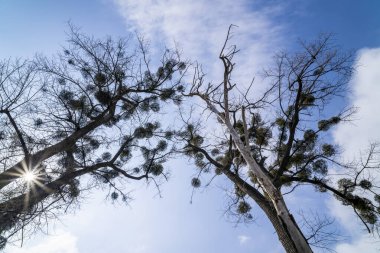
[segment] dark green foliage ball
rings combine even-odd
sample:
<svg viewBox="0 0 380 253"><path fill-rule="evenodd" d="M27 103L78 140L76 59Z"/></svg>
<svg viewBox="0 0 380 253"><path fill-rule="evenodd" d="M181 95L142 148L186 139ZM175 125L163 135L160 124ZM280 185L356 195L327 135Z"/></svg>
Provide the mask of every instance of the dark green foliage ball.
<svg viewBox="0 0 380 253"><path fill-rule="evenodd" d="M164 169L162 164L156 163L154 164L150 167L150 168L149 172L153 174L154 176L158 176L163 173L163 171Z"/></svg>
<svg viewBox="0 0 380 253"><path fill-rule="evenodd" d="M374 212L370 211L362 211L359 213L360 215L363 219L364 220L370 224L374 224L376 223L378 219L376 214Z"/></svg>
<svg viewBox="0 0 380 253"><path fill-rule="evenodd" d="M36 127L40 127L43 123L43 120L41 118L37 118L34 123L34 124Z"/></svg>
<svg viewBox="0 0 380 253"><path fill-rule="evenodd" d="M334 146L329 144L324 144L322 147L323 156L324 155L328 157L332 157L331 156L335 155L336 152Z"/></svg>
<svg viewBox="0 0 380 253"><path fill-rule="evenodd" d="M171 131L166 131L165 134L165 138L169 140L171 140L173 137L174 133Z"/></svg>
<svg viewBox="0 0 380 253"><path fill-rule="evenodd" d="M85 108L86 104L86 98L83 96L78 99L70 99L67 104L68 104L69 107L75 110L81 110Z"/></svg>
<svg viewBox="0 0 380 253"><path fill-rule="evenodd" d="M95 97L99 102L100 103L104 105L106 105L110 103L112 99L112 96L110 92L107 92L105 91L100 90L95 93Z"/></svg>
<svg viewBox="0 0 380 253"><path fill-rule="evenodd" d="M195 164L198 168L203 169L206 165L206 163L201 159L195 159Z"/></svg>
<svg viewBox="0 0 380 253"><path fill-rule="evenodd" d="M64 101L67 101L73 99L74 95L74 93L70 91L66 90L62 90L59 95L59 98Z"/></svg>
<svg viewBox="0 0 380 253"><path fill-rule="evenodd" d="M278 117L280 118L277 118L275 122L277 126L282 127L284 127L286 123L285 119Z"/></svg>
<svg viewBox="0 0 380 253"><path fill-rule="evenodd" d="M91 138L89 141L89 145L90 145L92 149L98 149L100 146L100 142L98 140L94 139Z"/></svg>
<svg viewBox="0 0 380 253"><path fill-rule="evenodd" d="M317 135L313 130L309 129L310 130L306 130L304 133L304 141L307 142L314 142L316 140L317 136Z"/></svg>
<svg viewBox="0 0 380 253"><path fill-rule="evenodd" d="M100 72L98 73L94 76L94 80L96 85L102 85L106 84L107 80L107 78L105 74Z"/></svg>
<svg viewBox="0 0 380 253"><path fill-rule="evenodd" d="M130 158L131 160L132 154L132 153L130 149L125 149L121 152L120 156L120 160L123 162L127 162Z"/></svg>
<svg viewBox="0 0 380 253"><path fill-rule="evenodd" d="M172 98L175 94L175 90L173 89L168 88L166 89L162 89L161 93L160 94L160 98L164 101L165 101Z"/></svg>
<svg viewBox="0 0 380 253"><path fill-rule="evenodd" d="M366 180L361 180L359 184L361 188L362 187L364 189L370 189L372 187L372 183L370 181Z"/></svg>
<svg viewBox="0 0 380 253"><path fill-rule="evenodd" d="M313 170L314 172L319 174L326 175L328 171L327 161L326 163L326 161L322 159L319 159L314 162L313 163Z"/></svg>
<svg viewBox="0 0 380 253"><path fill-rule="evenodd" d="M112 200L116 200L119 196L120 195L116 192L112 192L111 195L110 194Z"/></svg>
<svg viewBox="0 0 380 253"><path fill-rule="evenodd" d="M325 131L329 130L331 126L338 124L341 120L341 118L336 116L334 117L333 117L327 120L322 120L318 122L318 127L321 131Z"/></svg>
<svg viewBox="0 0 380 253"><path fill-rule="evenodd" d="M328 120L322 120L318 122L318 128L323 131L327 131L329 129L330 125Z"/></svg>
<svg viewBox="0 0 380 253"><path fill-rule="evenodd" d="M222 173L222 169L218 168L214 168L216 169L214 171L216 175L221 175Z"/></svg>
<svg viewBox="0 0 380 253"><path fill-rule="evenodd" d="M157 147L156 147L158 151L165 151L168 145L168 143L166 141L162 140L160 140L157 145Z"/></svg>
<svg viewBox="0 0 380 253"><path fill-rule="evenodd" d="M178 69L180 70L184 70L186 67L186 63L182 62L179 62L178 65Z"/></svg>
<svg viewBox="0 0 380 253"><path fill-rule="evenodd" d="M251 207L248 203L244 201L240 201L238 204L237 208L237 212L240 214L244 214L248 213L251 209Z"/></svg>
<svg viewBox="0 0 380 253"><path fill-rule="evenodd" d="M303 106L309 106L313 105L315 101L315 97L311 94L302 94L301 97L301 102Z"/></svg>
<svg viewBox="0 0 380 253"><path fill-rule="evenodd" d="M160 108L160 107L159 103L155 102L152 102L149 106L151 111L152 110L154 112L159 112Z"/></svg>
<svg viewBox="0 0 380 253"><path fill-rule="evenodd" d="M75 198L79 196L80 192L79 188L76 185L72 184L69 187L69 194L71 198Z"/></svg>
<svg viewBox="0 0 380 253"><path fill-rule="evenodd" d="M160 79L164 77L165 73L164 68L163 67L159 67L156 73L156 76Z"/></svg>
<svg viewBox="0 0 380 253"><path fill-rule="evenodd" d="M180 92L184 92L185 91L185 87L183 85L179 85L178 87L177 85L177 91Z"/></svg>
<svg viewBox="0 0 380 253"><path fill-rule="evenodd" d="M216 148L215 148L211 150L211 154L212 156L216 156L220 154L220 150Z"/></svg>
<svg viewBox="0 0 380 253"><path fill-rule="evenodd" d="M195 188L199 188L201 186L201 182L199 178L193 178L191 181L191 185Z"/></svg>
<svg viewBox="0 0 380 253"><path fill-rule="evenodd" d="M114 73L115 79L117 82L121 82L124 78L125 79L126 76L124 71L120 70L116 70Z"/></svg>
<svg viewBox="0 0 380 253"><path fill-rule="evenodd" d="M151 137L153 134L150 130L143 127L137 127L134 132L134 137L138 139L147 138Z"/></svg>
<svg viewBox="0 0 380 253"><path fill-rule="evenodd" d="M354 185L351 179L343 178L339 180L338 181L338 187L341 191L352 192L354 189L354 187L351 187Z"/></svg>
<svg viewBox="0 0 380 253"><path fill-rule="evenodd" d="M106 152L102 154L102 159L105 161L109 161L112 157L111 153L110 152Z"/></svg>
<svg viewBox="0 0 380 253"><path fill-rule="evenodd" d="M190 141L191 144L195 146L200 146L204 141L203 137L202 137L199 135L193 135L192 139Z"/></svg>

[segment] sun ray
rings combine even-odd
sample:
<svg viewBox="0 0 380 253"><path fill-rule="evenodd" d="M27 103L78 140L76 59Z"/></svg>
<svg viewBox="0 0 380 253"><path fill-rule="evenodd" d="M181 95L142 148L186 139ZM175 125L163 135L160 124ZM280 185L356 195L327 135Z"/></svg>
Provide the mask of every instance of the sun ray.
<svg viewBox="0 0 380 253"><path fill-rule="evenodd" d="M48 192L51 190L44 184L40 182L42 181L36 180L34 183L35 186L37 186L46 192Z"/></svg>
<svg viewBox="0 0 380 253"><path fill-rule="evenodd" d="M28 182L32 182L36 180L37 179L37 175L32 171L27 171L23 176L24 180Z"/></svg>

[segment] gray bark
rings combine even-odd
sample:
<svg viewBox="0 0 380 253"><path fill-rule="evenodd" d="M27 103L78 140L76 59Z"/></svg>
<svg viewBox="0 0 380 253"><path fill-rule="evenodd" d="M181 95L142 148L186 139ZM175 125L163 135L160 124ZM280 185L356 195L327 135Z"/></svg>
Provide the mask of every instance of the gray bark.
<svg viewBox="0 0 380 253"><path fill-rule="evenodd" d="M275 210L277 218L288 236L296 247L296 253L311 253L313 252L305 237L292 216L288 209L280 191L276 188L268 176L252 157L249 147L244 144L236 130L234 128L229 118L228 103L228 92L226 83L228 78L225 75L224 104L224 113L220 113L214 105L209 101L207 97L201 96L207 104L210 110L218 116L220 120L224 123L231 135L232 139L246 162L248 167L257 178L259 184L268 196Z"/></svg>
<svg viewBox="0 0 380 253"><path fill-rule="evenodd" d="M34 168L39 166L41 162L61 152L65 151L71 147L76 141L106 122L111 118L111 114L106 114L93 121L87 125L61 141L53 145L46 148L35 153L30 155L0 174L0 190L5 187L9 184L14 180L20 177L26 166L29 167Z"/></svg>
<svg viewBox="0 0 380 253"><path fill-rule="evenodd" d="M297 253L297 249L292 239L289 235L286 229L277 215L276 211L271 202L270 202L259 192L254 188L248 184L243 180L228 170L224 170L223 173L233 182L238 186L240 190L241 190L254 200L263 211L273 226L278 236L280 242L284 248L287 253Z"/></svg>
<svg viewBox="0 0 380 253"><path fill-rule="evenodd" d="M257 176L257 180L264 190L268 195L271 201L276 212L278 218L282 224L287 233L293 242L296 248L298 253L311 253L312 251L306 239L295 222L292 216L287 207L280 191L275 187L270 179L260 167L252 157L250 152L241 140L239 135L233 127L227 116L226 119L223 119L232 137L232 138L238 149L247 163L249 169Z"/></svg>

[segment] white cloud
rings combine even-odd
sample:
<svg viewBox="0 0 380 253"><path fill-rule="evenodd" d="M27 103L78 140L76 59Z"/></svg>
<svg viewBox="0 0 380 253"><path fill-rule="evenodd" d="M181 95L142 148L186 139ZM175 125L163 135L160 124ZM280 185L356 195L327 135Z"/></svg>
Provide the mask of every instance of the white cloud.
<svg viewBox="0 0 380 253"><path fill-rule="evenodd" d="M353 76L350 84L352 93L349 98L349 105L359 108L355 117L355 121L351 124L342 124L337 127L333 134L334 140L344 149L344 157L348 160L361 157L359 151L365 151L370 143L380 141L380 131L378 131L380 123L380 118L377 111L380 109L380 73L379 69L380 63L380 48L373 49L363 49L358 52L357 60L355 65L356 71ZM353 213L351 208L343 206L336 199L330 199L328 203L331 213L344 228L349 231L354 239L352 243L342 243L337 245L336 250L339 253L363 252L370 253L379 251L380 245L375 243L374 238L363 234L363 227L358 219Z"/></svg>
<svg viewBox="0 0 380 253"><path fill-rule="evenodd" d="M222 1L212 0L208 1L198 0L164 0L160 1L150 0L131 1L127 0L114 0L129 29L138 31L148 38L152 43L161 42L171 45L176 41L186 57L203 63L210 77L214 78L213 73L220 75L221 64L218 60L218 54L223 45L229 24L240 26L234 30L233 41L241 51L237 58L241 71L235 73L243 80L250 80L256 71L261 71L263 65L269 62L281 39L281 26L272 22L272 18L282 7L255 8L255 1L244 0L238 1Z"/></svg>
<svg viewBox="0 0 380 253"><path fill-rule="evenodd" d="M77 246L77 238L71 234L67 232L58 232L57 235L50 235L42 242L33 246L25 247L21 248L15 247L9 247L6 253L79 253Z"/></svg>
<svg viewBox="0 0 380 253"><path fill-rule="evenodd" d="M262 70L272 62L272 56L289 41L289 36L284 41L283 32L283 26L275 21L275 17L285 8L280 4L259 6L258 1L250 0L210 0L206 1L202 0L142 0L138 1L130 0L113 0L130 31L136 30L149 40L151 53L155 56L160 55L159 49L163 42L169 47L175 46L183 52L181 58L192 61L196 61L202 65L202 69L206 75L206 84L209 80L216 84L223 79L223 65L219 58L219 54L225 40L228 28L232 24L236 25L232 32L231 44L235 44L240 51L233 60L236 64L233 74L233 78L239 89L243 91L248 87L254 77L258 77ZM197 110L212 132L222 134L223 129L214 123L215 117L208 118L209 114L202 114L203 108L193 108L190 110ZM255 98L259 97L267 86L267 81L256 78L250 97ZM191 70L189 74L187 81L192 82Z"/></svg>
<svg viewBox="0 0 380 253"><path fill-rule="evenodd" d="M352 208L347 206L343 206L338 200L332 197L327 200L326 206L327 205L332 216L335 217L337 222L347 231L351 231L352 235L355 232L360 232L358 233L359 235L362 231L359 226L359 221L358 219L353 212Z"/></svg>
<svg viewBox="0 0 380 253"><path fill-rule="evenodd" d="M350 157L357 156L359 150L365 150L370 142L380 141L380 133L379 129L380 123L380 119L378 110L380 109L380 72L379 68L380 64L380 48L373 49L363 49L358 52L356 67L356 72L351 81L351 85L352 93L350 99L350 104L353 106L358 107L358 112L355 116L356 120L351 124L342 124L338 126L334 133L334 140L343 147L345 151L345 156Z"/></svg>
<svg viewBox="0 0 380 253"><path fill-rule="evenodd" d="M373 241L373 238L370 238L366 236L362 236L361 238L351 243L347 243L339 244L334 250L338 253L356 253L360 252L365 253L378 253L380 249L380 244Z"/></svg>
<svg viewBox="0 0 380 253"><path fill-rule="evenodd" d="M148 247L145 245L141 245L139 246L138 246L134 249L132 249L132 253L144 253L148 252Z"/></svg>
<svg viewBox="0 0 380 253"><path fill-rule="evenodd" d="M242 245L248 242L251 238L249 236L245 235L239 235L238 238L240 244Z"/></svg>
<svg viewBox="0 0 380 253"><path fill-rule="evenodd" d="M284 42L281 26L274 23L272 17L279 9L274 8L254 9L254 1L244 0L239 1L165 0L160 1L150 0L131 1L127 0L113 0L116 4L127 25L130 30L136 30L148 38L154 47L158 43L163 42L170 46L175 40L184 51L184 56L202 63L206 68L208 76L213 79L219 77L221 65L217 58L225 37L227 29L231 23L239 26L234 32L234 41L241 50L237 58L238 68L234 76L240 76L239 80L246 83L254 74L271 61L273 53L279 49L280 42ZM359 112L356 116L357 120L352 124L341 125L334 131L334 140L345 149L347 157L352 157L359 149L364 150L368 145L370 141L380 140L380 131L376 131L380 123L380 117L374 115L376 108L380 108L380 72L378 68L380 64L380 49L364 49L359 52L356 66L357 70L351 82L352 92L349 103L360 108ZM353 231L352 235L355 240L351 243L338 244L336 248L337 252L373 252L376 247L369 243L369 239L361 235L362 230L358 221L352 213L335 200L330 199L328 205L332 214L347 231ZM245 235L239 235L237 239L241 245L246 244L251 238Z"/></svg>
<svg viewBox="0 0 380 253"><path fill-rule="evenodd" d="M131 1L127 0L114 0L128 27L145 35L151 42L153 46L161 42L172 45L173 41L177 41L185 56L193 60L197 60L205 66L208 77L214 80L220 76L221 66L218 60L218 55L225 38L228 26L234 24L239 26L234 32L233 41L241 51L236 59L238 68L234 75L239 77L238 81L245 83L271 61L273 53L279 49L280 42L285 46L281 26L273 22L272 16L282 8L253 9L252 1L244 0L239 1L165 0L160 1L150 0ZM374 115L376 108L380 108L380 73L378 66L380 66L380 49L364 49L359 52L356 66L357 70L351 82L352 92L349 103L361 109L356 116L357 120L352 124L340 125L334 132L334 140L345 149L347 157L351 157L359 150L365 150L370 141L380 140L380 131L376 131L380 123L380 117ZM362 231L359 223L352 212L332 198L328 203L331 213L347 231L352 231L352 235L355 240L351 243L344 243L337 245L336 252L375 252L376 248L367 237L362 236ZM239 235L237 239L241 245L246 244L251 238L245 235ZM256 87L255 93L259 93Z"/></svg>

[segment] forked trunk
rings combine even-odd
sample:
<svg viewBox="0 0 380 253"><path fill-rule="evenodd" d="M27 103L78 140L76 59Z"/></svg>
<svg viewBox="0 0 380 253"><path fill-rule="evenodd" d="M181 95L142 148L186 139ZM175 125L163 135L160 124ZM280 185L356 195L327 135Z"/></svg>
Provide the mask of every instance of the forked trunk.
<svg viewBox="0 0 380 253"><path fill-rule="evenodd" d="M234 128L228 118L225 123L231 135L233 140L241 154L247 163L248 167L257 178L258 182L264 191L265 191L274 207L277 217L281 223L284 229L288 235L295 246L297 253L311 253L313 252L308 243L302 232L299 228L289 211L287 207L280 191L275 187L267 174L263 170L256 162L252 157L249 148L245 146L241 139L239 135Z"/></svg>
<svg viewBox="0 0 380 253"><path fill-rule="evenodd" d="M263 211L273 226L278 236L279 240L287 253L298 253L297 248L289 233L284 224L279 218L277 214L276 210L271 202L266 199L256 189L252 187L243 180L236 175L229 171L223 171L226 176L239 187L239 189L245 193L254 200Z"/></svg>

